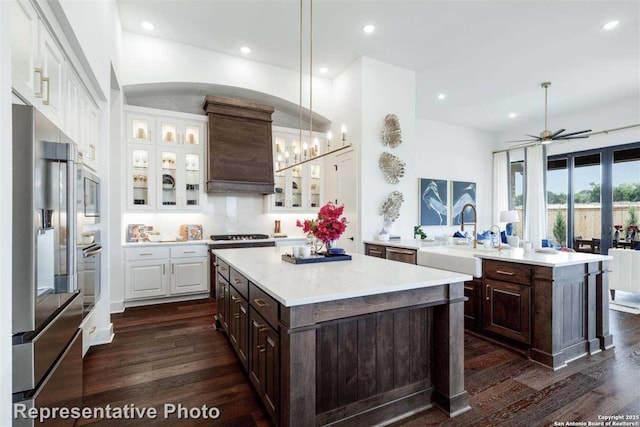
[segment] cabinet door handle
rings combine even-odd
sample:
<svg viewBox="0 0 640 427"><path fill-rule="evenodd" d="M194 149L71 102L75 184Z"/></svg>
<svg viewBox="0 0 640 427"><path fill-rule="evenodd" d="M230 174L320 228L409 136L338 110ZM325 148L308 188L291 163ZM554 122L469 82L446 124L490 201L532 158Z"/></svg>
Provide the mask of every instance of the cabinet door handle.
<svg viewBox="0 0 640 427"><path fill-rule="evenodd" d="M154 254L152 253L142 253L138 255L142 256L151 256Z"/></svg>
<svg viewBox="0 0 640 427"><path fill-rule="evenodd" d="M173 262L171 265L171 273L174 274L175 269L175 265Z"/></svg>
<svg viewBox="0 0 640 427"><path fill-rule="evenodd" d="M490 286L488 285L486 285L486 300L489 301L490 299Z"/></svg>
<svg viewBox="0 0 640 427"><path fill-rule="evenodd" d="M162 266L163 273L161 274L165 275L166 273L166 266L164 263Z"/></svg>
<svg viewBox="0 0 640 427"><path fill-rule="evenodd" d="M381 255L382 253L381 251L374 249L369 249L369 252L373 254L376 254Z"/></svg>
<svg viewBox="0 0 640 427"><path fill-rule="evenodd" d="M36 73L34 74L39 74L40 78L39 91L34 94L36 98L42 98L43 96L43 80L42 82L43 76L43 72L42 68L38 67L36 67L34 72Z"/></svg>
<svg viewBox="0 0 640 427"><path fill-rule="evenodd" d="M240 309L242 313L246 314L246 308L244 306L240 305Z"/></svg>
<svg viewBox="0 0 640 427"><path fill-rule="evenodd" d="M496 270L497 275L498 274L510 276L514 276L515 273L506 271L498 270Z"/></svg>
<svg viewBox="0 0 640 427"><path fill-rule="evenodd" d="M194 254L197 252L195 251L183 251L183 254Z"/></svg>
<svg viewBox="0 0 640 427"><path fill-rule="evenodd" d="M234 301L238 300L238 298L232 295L231 296L232 301L236 302Z"/></svg>
<svg viewBox="0 0 640 427"><path fill-rule="evenodd" d="M234 318L237 319L241 318L240 317L240 315L241 314L238 313L234 314Z"/></svg>
<svg viewBox="0 0 640 427"><path fill-rule="evenodd" d="M267 305L264 301L263 299L254 299L255 304L259 307L262 308L266 306Z"/></svg>
<svg viewBox="0 0 640 427"><path fill-rule="evenodd" d="M44 97L42 103L44 105L50 105L50 81L49 77L42 77L41 82L42 83L46 83L47 90L46 91L47 95L45 100Z"/></svg>
<svg viewBox="0 0 640 427"><path fill-rule="evenodd" d="M235 284L239 284L243 282L239 279L237 278L234 278L234 282Z"/></svg>

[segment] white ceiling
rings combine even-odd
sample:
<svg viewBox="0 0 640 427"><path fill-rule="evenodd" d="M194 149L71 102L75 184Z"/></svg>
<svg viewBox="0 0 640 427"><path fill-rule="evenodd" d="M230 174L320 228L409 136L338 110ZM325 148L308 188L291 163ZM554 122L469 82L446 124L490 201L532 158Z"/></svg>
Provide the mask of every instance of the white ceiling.
<svg viewBox="0 0 640 427"><path fill-rule="evenodd" d="M544 81L552 81L550 92L550 115L566 113L623 98L640 99L640 1L450 1L314 0L314 73L321 65L329 68L328 77L334 77L359 56L366 56L417 71L417 116L499 133L520 121L540 120L540 129L522 129L523 133L537 133L542 130L543 92L538 85ZM252 49L249 59L298 70L299 44L298 2L293 0L235 0L231 1L203 0L117 0L124 29L242 57L239 48L245 45ZM609 32L601 31L601 25L613 19L621 20L619 27ZM152 22L156 28L149 33L139 26L143 19ZM371 35L363 34L362 27L368 23L374 24L377 30ZM445 101L439 101L436 96L442 92L447 94ZM506 117L512 112L519 113L516 119Z"/></svg>

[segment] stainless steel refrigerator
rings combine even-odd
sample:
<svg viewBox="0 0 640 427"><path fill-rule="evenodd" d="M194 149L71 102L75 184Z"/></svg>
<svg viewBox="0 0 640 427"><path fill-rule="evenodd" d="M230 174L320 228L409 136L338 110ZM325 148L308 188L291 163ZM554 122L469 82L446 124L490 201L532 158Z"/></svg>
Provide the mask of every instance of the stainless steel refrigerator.
<svg viewBox="0 0 640 427"><path fill-rule="evenodd" d="M82 335L79 328L82 318L82 297L77 285L76 241L78 160L77 146L61 131L33 107L13 105L13 238L12 321L13 343L13 399L15 404L39 407L69 407L82 406ZM73 425L73 420L56 420L50 425ZM15 419L13 425L33 425L31 420Z"/></svg>

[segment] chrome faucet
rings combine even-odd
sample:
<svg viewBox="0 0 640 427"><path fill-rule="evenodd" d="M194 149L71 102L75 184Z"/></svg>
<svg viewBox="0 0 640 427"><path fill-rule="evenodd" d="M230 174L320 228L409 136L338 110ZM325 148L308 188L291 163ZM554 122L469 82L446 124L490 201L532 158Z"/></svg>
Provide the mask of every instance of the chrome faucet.
<svg viewBox="0 0 640 427"><path fill-rule="evenodd" d="M474 221L473 223L474 227L472 241L473 239L473 249L477 248L477 211L475 205L471 204L472 203L468 203L463 206L460 216L461 214L461 231L464 231L464 225L465 227L464 218L464 213L467 207L469 207L473 210L474 216Z"/></svg>

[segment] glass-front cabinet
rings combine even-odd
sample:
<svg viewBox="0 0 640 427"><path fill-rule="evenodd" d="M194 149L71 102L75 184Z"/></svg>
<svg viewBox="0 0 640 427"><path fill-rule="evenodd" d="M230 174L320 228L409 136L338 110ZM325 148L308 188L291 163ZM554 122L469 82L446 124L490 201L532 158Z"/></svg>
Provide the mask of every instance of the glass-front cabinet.
<svg viewBox="0 0 640 427"><path fill-rule="evenodd" d="M204 176L203 172L206 120L204 115L200 121L194 118L185 118L186 114L178 113L173 117L172 112L136 107L126 106L127 128L127 158L126 156L128 178L127 205L128 210L157 210L161 211L176 210L197 210L202 208Z"/></svg>
<svg viewBox="0 0 640 427"><path fill-rule="evenodd" d="M299 212L307 211L314 212L323 204L323 177L324 159L312 160L326 150L326 139L324 134L314 132L310 142L308 132L303 132L301 140L299 130L279 127L273 127L273 149L275 193L266 197L267 212L280 212L284 211ZM306 160L310 160L299 165L295 164Z"/></svg>
<svg viewBox="0 0 640 427"><path fill-rule="evenodd" d="M170 145L198 146L203 144L204 124L193 121L184 120L168 117L163 117L158 120L158 133L160 136L158 143Z"/></svg>
<svg viewBox="0 0 640 427"><path fill-rule="evenodd" d="M148 209L153 207L152 193L149 190L154 178L152 174L152 167L153 155L148 146L130 146L127 152L128 172L128 186L129 190L127 195L128 201L127 203L130 209Z"/></svg>

